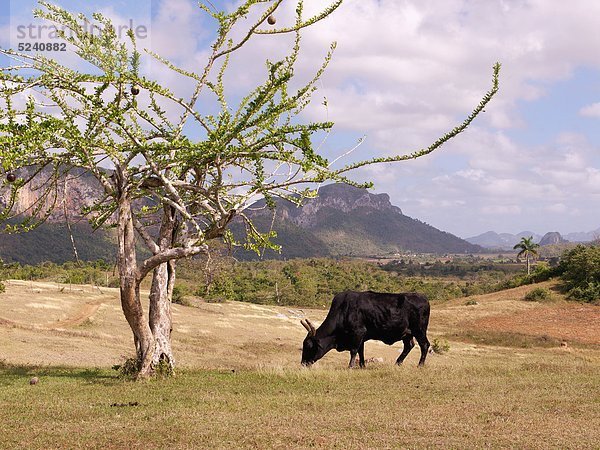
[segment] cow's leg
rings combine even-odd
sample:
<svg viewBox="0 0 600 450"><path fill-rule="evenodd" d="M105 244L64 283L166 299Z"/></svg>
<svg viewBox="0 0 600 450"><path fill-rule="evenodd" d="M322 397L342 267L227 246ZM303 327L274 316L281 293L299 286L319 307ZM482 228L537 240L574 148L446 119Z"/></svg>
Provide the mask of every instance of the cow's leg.
<svg viewBox="0 0 600 450"><path fill-rule="evenodd" d="M403 350L396 362L397 365L401 365L404 360L410 352L414 346L413 336L412 335L408 335L403 338Z"/></svg>
<svg viewBox="0 0 600 450"><path fill-rule="evenodd" d="M351 369L355 367L355 363L357 352L358 354L358 349L354 349L354 348L350 350L350 357L349 368Z"/></svg>
<svg viewBox="0 0 600 450"><path fill-rule="evenodd" d="M425 333L421 331L413 333L420 347L421 351L421 356L418 365L422 367L425 363L425 360L430 346L430 342L429 342Z"/></svg>
<svg viewBox="0 0 600 450"><path fill-rule="evenodd" d="M359 333L354 336L350 345L350 359L349 368L354 368L356 356L358 352L361 361L359 363L362 368L364 365L364 343L363 339L364 335L363 333Z"/></svg>
<svg viewBox="0 0 600 450"><path fill-rule="evenodd" d="M364 348L364 341L362 341L360 345L358 350L359 358L359 365L362 369L363 368L365 367Z"/></svg>

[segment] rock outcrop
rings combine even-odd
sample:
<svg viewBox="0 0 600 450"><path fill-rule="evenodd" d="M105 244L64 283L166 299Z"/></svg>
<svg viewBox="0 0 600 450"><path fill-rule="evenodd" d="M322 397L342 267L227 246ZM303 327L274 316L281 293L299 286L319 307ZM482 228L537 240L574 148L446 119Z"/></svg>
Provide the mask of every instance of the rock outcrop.
<svg viewBox="0 0 600 450"><path fill-rule="evenodd" d="M542 238L539 243L540 246L552 245L557 244L568 242L563 238L559 232L547 232Z"/></svg>

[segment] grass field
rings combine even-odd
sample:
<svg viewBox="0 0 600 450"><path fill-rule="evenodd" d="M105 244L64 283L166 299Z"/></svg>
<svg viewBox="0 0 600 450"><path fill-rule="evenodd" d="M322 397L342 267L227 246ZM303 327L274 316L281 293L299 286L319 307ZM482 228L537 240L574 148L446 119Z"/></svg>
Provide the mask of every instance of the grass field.
<svg viewBox="0 0 600 450"><path fill-rule="evenodd" d="M116 290L77 286L9 281L0 302L0 448L452 448L600 448L600 307L563 302L558 293L551 304L522 301L531 286L433 305L429 339L449 342L448 353L429 355L425 369L417 369L418 351L413 351L402 368L392 365L402 344L391 346L369 341L365 356L385 358L382 364L371 363L366 370L347 370L348 353L330 353L312 369L299 368L300 348L305 332L297 319L305 314L318 323L326 311L280 308L230 302L222 304L198 303L196 308L174 305L174 345L180 369L175 378L136 383L118 378L110 368L131 353L132 339L120 309ZM36 386L28 383L33 375L40 379Z"/></svg>

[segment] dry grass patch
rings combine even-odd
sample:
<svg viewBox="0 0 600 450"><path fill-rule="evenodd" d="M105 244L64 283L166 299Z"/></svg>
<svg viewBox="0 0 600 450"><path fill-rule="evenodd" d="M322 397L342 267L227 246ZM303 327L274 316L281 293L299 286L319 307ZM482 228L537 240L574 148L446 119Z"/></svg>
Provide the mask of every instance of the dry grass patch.
<svg viewBox="0 0 600 450"><path fill-rule="evenodd" d="M504 330L508 332L536 337L546 337L548 341L568 341L566 342L600 346L600 307L590 305L572 304L558 305L554 307L538 307L534 311L522 312L508 315L492 316L476 320L471 326L481 332L492 332L496 330Z"/></svg>
<svg viewBox="0 0 600 450"><path fill-rule="evenodd" d="M466 329L447 335L448 339L457 340L480 345L507 347L526 348L538 347L547 348L560 347L563 341L544 334L542 335L534 335L518 333L507 331L502 331L490 330L488 331L476 329Z"/></svg>

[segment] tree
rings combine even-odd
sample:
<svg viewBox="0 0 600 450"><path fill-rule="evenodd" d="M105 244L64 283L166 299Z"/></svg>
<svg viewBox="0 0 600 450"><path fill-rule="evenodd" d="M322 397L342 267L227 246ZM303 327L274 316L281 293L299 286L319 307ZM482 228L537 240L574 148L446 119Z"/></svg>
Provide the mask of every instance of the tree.
<svg viewBox="0 0 600 450"><path fill-rule="evenodd" d="M83 15L76 16L44 1L34 14L57 24L60 35L93 70L81 72L49 58L1 50L18 63L3 70L0 79L0 99L4 102L0 115L0 148L6 185L12 190L3 218L15 216L14 205L21 189L29 184L41 192L39 199L19 224L6 227L12 232L26 231L45 220L61 193L59 180L76 168L93 174L103 189L92 206L84 210L94 227L111 226L117 229L118 241L117 255L122 309L133 333L140 377L149 376L161 361L172 369L175 363L171 346L171 300L177 260L208 252L208 242L216 238L253 249L275 247L270 240L273 233L261 234L243 211L256 200L263 197L272 208L275 196L297 203L316 194L314 184L332 180L368 187L370 183L358 184L346 179L347 172L369 164L410 160L429 154L462 131L473 121L498 90L499 63L494 67L492 88L464 122L423 150L391 157L367 159L335 169L315 148L312 142L331 129L331 122L302 123L297 115L308 103L336 45L332 44L320 68L297 88L291 87L303 30L330 15L343 1L336 0L314 17L304 19L302 1L297 2L295 23L274 28L272 18L284 0L247 0L231 13L215 12L201 3L200 7L216 21L218 30L204 69L197 73L186 71L153 52L139 53L134 33L130 30L126 42L119 39L111 22L100 14L93 14L93 27ZM263 82L241 99L232 99L226 92L225 75L236 52L257 35L270 35L272 39L287 32L295 35L287 56L275 62L267 60ZM186 100L139 72L142 58L154 58L196 86ZM148 320L144 315L140 297L140 283L152 272ZM245 224L245 242L235 242L227 227L236 216ZM136 238L148 248L150 256L138 262ZM247 17L258 17L247 26ZM248 27L240 34L240 26Z"/></svg>
<svg viewBox="0 0 600 450"><path fill-rule="evenodd" d="M527 269L527 274L530 275L530 258L538 255L537 248L540 248L539 244L533 242L533 236L528 237L522 237L520 242L515 245L512 249L518 249L520 250L517 256L519 259L521 256L525 256Z"/></svg>

